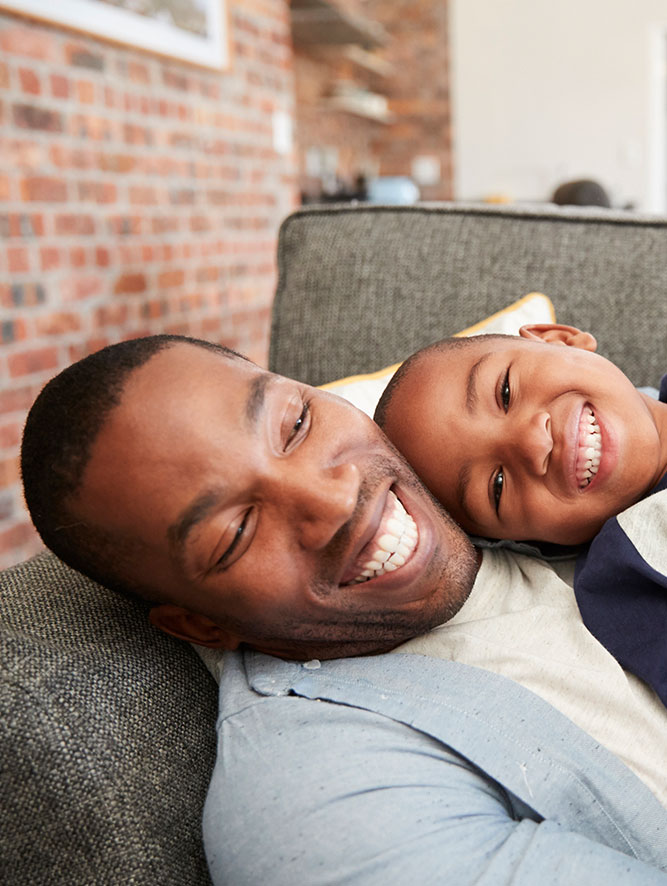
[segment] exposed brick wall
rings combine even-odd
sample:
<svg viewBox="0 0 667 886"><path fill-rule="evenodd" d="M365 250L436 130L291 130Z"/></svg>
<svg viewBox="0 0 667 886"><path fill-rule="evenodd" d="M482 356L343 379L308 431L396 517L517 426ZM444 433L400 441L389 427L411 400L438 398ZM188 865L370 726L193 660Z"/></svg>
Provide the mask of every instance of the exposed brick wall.
<svg viewBox="0 0 667 886"><path fill-rule="evenodd" d="M230 0L232 63L228 72L207 71L0 13L0 568L22 559L40 548L23 506L19 480L18 447L25 413L44 382L68 363L108 343L142 334L176 332L223 342L264 363L267 351L269 312L275 284L276 232L281 219L296 205L296 156L277 154L273 147L272 117L274 110L295 112L288 0Z"/></svg>
<svg viewBox="0 0 667 886"><path fill-rule="evenodd" d="M317 191L320 183L306 175L306 153L309 147L326 145L338 148L339 175L348 184L359 171L383 175L411 175L413 158L422 155L438 159L441 179L435 185L421 186L421 198L425 200L452 199L453 187L451 116L450 111L448 14L447 0L334 0L338 5L350 13L381 23L391 39L377 54L392 66L392 71L383 76L357 68L333 49L323 52L317 48L295 48L300 184L305 193ZM387 97L393 121L387 125L350 114L323 110L333 81L347 79Z"/></svg>

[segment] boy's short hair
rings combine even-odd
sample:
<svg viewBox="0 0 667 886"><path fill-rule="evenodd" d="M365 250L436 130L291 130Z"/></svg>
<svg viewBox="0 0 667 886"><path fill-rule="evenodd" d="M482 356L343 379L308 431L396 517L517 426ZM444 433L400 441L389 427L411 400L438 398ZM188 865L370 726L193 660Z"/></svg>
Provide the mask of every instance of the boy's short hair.
<svg viewBox="0 0 667 886"><path fill-rule="evenodd" d="M178 335L164 334L125 341L105 347L66 368L46 384L30 409L24 428L21 451L21 470L26 503L34 524L45 545L68 565L104 585L124 593L158 602L154 593L134 585L126 578L128 571L125 567L141 553L136 543L129 539L112 538L97 527L74 519L70 503L80 487L93 445L113 409L120 403L123 391L132 373L161 351L181 342L218 352L230 358L247 359L222 345Z"/></svg>
<svg viewBox="0 0 667 886"><path fill-rule="evenodd" d="M385 428L388 411L395 395L408 374L415 369L421 361L432 353L440 353L451 350L465 349L485 341L490 341L498 339L515 339L516 336L498 333L471 336L454 336L436 341L411 355L400 366L387 385L376 407L374 414L374 420L381 428Z"/></svg>

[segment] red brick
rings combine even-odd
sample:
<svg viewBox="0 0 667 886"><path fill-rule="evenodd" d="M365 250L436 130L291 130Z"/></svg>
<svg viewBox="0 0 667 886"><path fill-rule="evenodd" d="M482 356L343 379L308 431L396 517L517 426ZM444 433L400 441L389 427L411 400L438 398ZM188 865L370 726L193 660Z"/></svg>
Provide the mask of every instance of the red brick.
<svg viewBox="0 0 667 886"><path fill-rule="evenodd" d="M81 67L97 71L103 71L105 67L104 57L99 53L94 52L84 45L78 44L68 44L65 48L65 53L67 61L70 65L77 67Z"/></svg>
<svg viewBox="0 0 667 886"><path fill-rule="evenodd" d="M18 353L10 354L7 359L10 375L10 377L15 378L56 369L58 365L58 350L54 347L41 347Z"/></svg>
<svg viewBox="0 0 667 886"><path fill-rule="evenodd" d="M26 325L24 320L19 318L8 320L0 320L0 342L5 343L14 342L26 339Z"/></svg>
<svg viewBox="0 0 667 886"><path fill-rule="evenodd" d="M57 235L65 235L88 236L95 233L95 223L93 217L89 215L71 214L60 214L55 217L55 231Z"/></svg>
<svg viewBox="0 0 667 886"><path fill-rule="evenodd" d="M0 424L0 449L11 449L19 446L21 439L23 426L21 422L13 421Z"/></svg>
<svg viewBox="0 0 667 886"><path fill-rule="evenodd" d="M63 301L67 302L84 300L99 295L103 287L103 282L102 278L96 275L86 275L79 274L64 280L60 283Z"/></svg>
<svg viewBox="0 0 667 886"><path fill-rule="evenodd" d="M59 168L68 169L72 168L78 170L83 169L85 170L94 168L94 153L90 150L65 148L60 145L52 144L50 148L50 155L52 163Z"/></svg>
<svg viewBox="0 0 667 886"><path fill-rule="evenodd" d="M58 74L51 74L50 79L50 88L52 97L65 99L69 97L70 89L70 82L65 76Z"/></svg>
<svg viewBox="0 0 667 886"><path fill-rule="evenodd" d="M8 27L0 32L0 51L11 54L24 55L44 61L58 61L58 41L56 37L33 26L24 25L18 25L14 27Z"/></svg>
<svg viewBox="0 0 667 886"><path fill-rule="evenodd" d="M81 315L69 312L57 312L49 315L38 317L35 322L36 331L41 335L47 335L58 336L68 332L79 331L82 327Z"/></svg>
<svg viewBox="0 0 667 886"><path fill-rule="evenodd" d="M107 219L107 223L110 233L123 236L138 235L141 233L142 225L141 218L137 216L115 216Z"/></svg>
<svg viewBox="0 0 667 886"><path fill-rule="evenodd" d="M131 186L129 189L129 200L131 205L154 205L157 203L157 199L155 189L149 186Z"/></svg>
<svg viewBox="0 0 667 886"><path fill-rule="evenodd" d="M62 119L62 115L57 111L32 105L18 104L13 106L13 116L14 122L17 127L25 129L40 130L48 132L62 132L63 128Z"/></svg>
<svg viewBox="0 0 667 886"><path fill-rule="evenodd" d="M114 126L110 120L106 118L91 114L73 114L70 118L68 128L68 132L74 137L80 139L89 139L95 141L102 141L111 139L114 134Z"/></svg>
<svg viewBox="0 0 667 886"><path fill-rule="evenodd" d="M92 201L101 205L116 202L117 198L117 188L115 184L108 182L79 182L78 187L79 199L83 201Z"/></svg>
<svg viewBox="0 0 667 886"><path fill-rule="evenodd" d="M21 387L14 387L10 389L6 387L4 389L0 388L0 415L4 415L27 410L32 404L37 393L34 386L25 386Z"/></svg>
<svg viewBox="0 0 667 886"><path fill-rule="evenodd" d="M123 138L126 143L131 145L148 146L152 144L152 134L150 128L127 123L123 125Z"/></svg>
<svg viewBox="0 0 667 886"><path fill-rule="evenodd" d="M67 200L67 187L64 181L58 178L37 176L21 179L21 191L22 199L28 201L53 202L63 202Z"/></svg>
<svg viewBox="0 0 667 886"><path fill-rule="evenodd" d="M199 267L196 272L196 279L197 283L215 282L220 278L221 269L216 266Z"/></svg>
<svg viewBox="0 0 667 886"><path fill-rule="evenodd" d="M61 261L61 254L60 250L54 247L40 247L40 257L41 269L44 271L51 270L60 267Z"/></svg>
<svg viewBox="0 0 667 886"><path fill-rule="evenodd" d="M95 101L95 85L90 81L77 81L77 97L80 102L86 104L93 104Z"/></svg>
<svg viewBox="0 0 667 886"><path fill-rule="evenodd" d="M107 108L112 109L118 107L119 102L118 93L112 88L105 85L103 95L104 93L104 103Z"/></svg>
<svg viewBox="0 0 667 886"><path fill-rule="evenodd" d="M29 259L28 250L24 247L10 247L7 251L8 270L12 273L27 272L29 269Z"/></svg>
<svg viewBox="0 0 667 886"><path fill-rule="evenodd" d="M87 263L87 251L82 247L71 247L69 254L69 258L70 266L74 268L83 268Z"/></svg>
<svg viewBox="0 0 667 886"><path fill-rule="evenodd" d="M127 273L118 278L114 286L114 294L133 294L143 292L147 289L146 276L142 273Z"/></svg>
<svg viewBox="0 0 667 886"><path fill-rule="evenodd" d="M39 95L41 92L41 83L40 79L33 69L27 68L19 68L19 80L22 91L32 95Z"/></svg>
<svg viewBox="0 0 667 886"><path fill-rule="evenodd" d="M140 308L142 316L148 319L156 319L161 317L168 313L168 305L163 299L152 299L142 303Z"/></svg>
<svg viewBox="0 0 667 886"><path fill-rule="evenodd" d="M38 213L13 213L7 216L0 217L0 223L3 219L6 221L5 230L2 231L2 236L27 238L43 236L44 228L43 216Z"/></svg>
<svg viewBox="0 0 667 886"><path fill-rule="evenodd" d="M158 275L158 286L161 288L166 288L178 286L182 286L184 281L185 275L182 270L172 270L170 271L164 272Z"/></svg>
<svg viewBox="0 0 667 886"><path fill-rule="evenodd" d="M98 336L73 344L68 347L68 358L70 362L78 361L89 354L97 351L109 344L110 340L106 337L102 336Z"/></svg>
<svg viewBox="0 0 667 886"><path fill-rule="evenodd" d="M148 84L150 83L150 72L147 65L136 62L130 62L128 65L128 75L130 80L135 83Z"/></svg>
<svg viewBox="0 0 667 886"><path fill-rule="evenodd" d="M0 553L4 553L21 548L22 546L35 539L37 535L35 529L29 521L24 519L22 522L0 533Z"/></svg>
<svg viewBox="0 0 667 886"><path fill-rule="evenodd" d="M114 326L126 326L129 313L128 304L112 304L102 306L95 311L93 318L94 325L97 327Z"/></svg>
<svg viewBox="0 0 667 886"><path fill-rule="evenodd" d="M126 173L132 171L137 166L137 160L134 156L127 154L98 154L98 166L103 171L118 173Z"/></svg>
<svg viewBox="0 0 667 886"><path fill-rule="evenodd" d="M110 263L111 259L111 255L108 249L104 247L96 247L95 253L95 257L96 263L98 267L108 267Z"/></svg>
<svg viewBox="0 0 667 886"><path fill-rule="evenodd" d="M9 68L4 62L0 62L0 88L8 88L10 84Z"/></svg>

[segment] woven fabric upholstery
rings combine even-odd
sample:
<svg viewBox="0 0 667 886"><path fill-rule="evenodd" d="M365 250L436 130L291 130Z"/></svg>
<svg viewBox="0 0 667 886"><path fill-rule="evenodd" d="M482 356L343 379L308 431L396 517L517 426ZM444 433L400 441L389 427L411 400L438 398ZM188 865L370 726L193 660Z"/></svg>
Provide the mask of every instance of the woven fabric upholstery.
<svg viewBox="0 0 667 886"><path fill-rule="evenodd" d="M188 645L173 641L149 625L144 608L92 583L47 553L0 574L1 739L0 866L2 881L15 886L46 884L97 884L147 886L159 884L210 884L200 836L201 813L215 754L216 685Z"/></svg>
<svg viewBox="0 0 667 886"><path fill-rule="evenodd" d="M599 351L620 366L636 385L657 384L667 365L667 220L596 209L543 207L511 208L436 204L389 208L370 206L307 208L296 213L284 222L279 241L279 284L274 306L270 361L273 370L317 385L353 373L372 371L402 359L420 347L479 320L532 291L542 291L553 301L558 321L592 331L598 340Z"/></svg>

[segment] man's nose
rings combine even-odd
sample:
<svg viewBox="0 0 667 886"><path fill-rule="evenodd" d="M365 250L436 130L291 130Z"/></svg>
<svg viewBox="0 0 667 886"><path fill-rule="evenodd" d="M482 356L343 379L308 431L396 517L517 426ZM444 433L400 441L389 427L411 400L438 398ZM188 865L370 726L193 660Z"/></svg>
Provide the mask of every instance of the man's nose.
<svg viewBox="0 0 667 886"><path fill-rule="evenodd" d="M551 430L551 419L548 412L538 412L529 416L523 424L517 440L515 440L515 457L519 457L523 465L535 475L542 476L546 473L553 446L553 440Z"/></svg>
<svg viewBox="0 0 667 886"><path fill-rule="evenodd" d="M302 547L309 550L318 550L326 546L337 532L353 515L357 506L360 488L360 471L355 463L341 463L325 466L313 471L300 471L293 465L286 483L285 492L288 498L284 503L297 533L298 540Z"/></svg>

